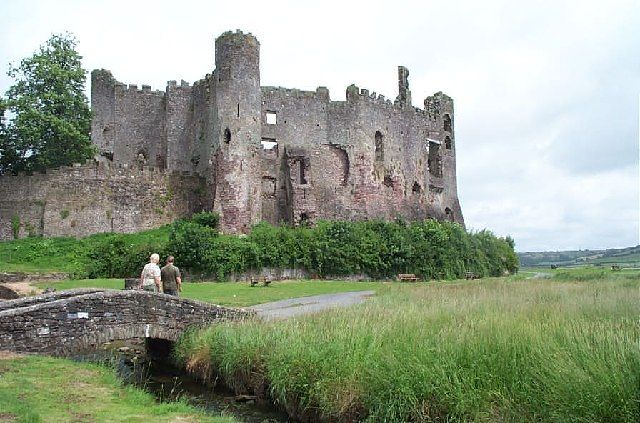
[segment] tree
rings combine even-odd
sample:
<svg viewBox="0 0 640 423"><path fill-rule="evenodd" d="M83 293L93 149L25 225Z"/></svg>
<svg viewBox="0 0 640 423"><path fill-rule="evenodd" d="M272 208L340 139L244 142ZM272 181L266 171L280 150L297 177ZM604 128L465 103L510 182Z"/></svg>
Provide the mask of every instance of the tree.
<svg viewBox="0 0 640 423"><path fill-rule="evenodd" d="M86 72L81 66L81 57L75 49L77 42L71 34L54 35L30 57L23 59L17 67L11 66L8 75L18 81L6 91L5 99L0 98L0 115L4 115L8 119L0 124L0 173L24 171L35 171L82 162L93 156L94 152L90 137L91 114L84 91Z"/></svg>

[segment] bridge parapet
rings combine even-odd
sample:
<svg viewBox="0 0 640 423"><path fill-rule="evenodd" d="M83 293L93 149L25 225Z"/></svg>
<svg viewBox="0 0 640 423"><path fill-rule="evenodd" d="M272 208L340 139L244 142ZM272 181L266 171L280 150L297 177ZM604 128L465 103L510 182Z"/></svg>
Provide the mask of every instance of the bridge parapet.
<svg viewBox="0 0 640 423"><path fill-rule="evenodd" d="M63 356L94 347L102 343L121 339L142 338L158 338L175 342L188 327L207 325L220 320L241 319L251 316L252 312L161 294L156 294L143 291L126 291L91 289L80 289L3 302L0 311L0 350L30 353L39 353Z"/></svg>
<svg viewBox="0 0 640 423"><path fill-rule="evenodd" d="M106 289L92 288L80 288L76 289L43 294L34 296L24 297L9 301L0 302L0 312L4 310L22 308L41 303L51 302L51 301L63 299L85 294L100 292L104 292Z"/></svg>

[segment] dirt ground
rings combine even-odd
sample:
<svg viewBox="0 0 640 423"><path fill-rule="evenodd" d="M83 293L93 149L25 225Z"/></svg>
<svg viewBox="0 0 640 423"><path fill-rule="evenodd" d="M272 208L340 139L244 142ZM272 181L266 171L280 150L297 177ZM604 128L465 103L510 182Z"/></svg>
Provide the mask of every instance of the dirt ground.
<svg viewBox="0 0 640 423"><path fill-rule="evenodd" d="M26 282L16 282L4 283L3 285L17 293L21 296L27 296L37 294L41 292L42 290L36 287L25 281Z"/></svg>
<svg viewBox="0 0 640 423"><path fill-rule="evenodd" d="M17 358L22 357L23 355L8 351L2 350L0 350L0 360L5 360Z"/></svg>

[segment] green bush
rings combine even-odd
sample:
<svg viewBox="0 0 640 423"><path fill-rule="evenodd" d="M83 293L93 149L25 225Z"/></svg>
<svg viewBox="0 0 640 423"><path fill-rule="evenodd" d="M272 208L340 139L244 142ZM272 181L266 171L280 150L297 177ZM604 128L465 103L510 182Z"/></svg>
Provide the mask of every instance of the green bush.
<svg viewBox="0 0 640 423"><path fill-rule="evenodd" d="M86 254L86 268L85 266L86 277L95 278L138 277L144 265L148 262L151 254L157 253L162 257L166 257L166 244L154 243L156 244L134 244L127 240L129 236L121 234L109 234L93 244Z"/></svg>
<svg viewBox="0 0 640 423"><path fill-rule="evenodd" d="M199 225L207 227L214 229L218 229L219 223L219 216L217 213L207 212L200 212L200 213L193 214L189 220Z"/></svg>
<svg viewBox="0 0 640 423"><path fill-rule="evenodd" d="M215 276L217 280L223 280L234 273L239 273L260 267L258 256L258 251L254 243L245 238L229 236L223 236L215 239L209 249L204 253L204 257L202 270L207 274Z"/></svg>
<svg viewBox="0 0 640 423"><path fill-rule="evenodd" d="M178 263L183 267L197 272L201 272L205 270L205 256L213 247L214 242L217 237L217 231L209 226L203 226L193 221L179 220L172 225L169 237L169 243L171 250L171 254L175 256Z"/></svg>

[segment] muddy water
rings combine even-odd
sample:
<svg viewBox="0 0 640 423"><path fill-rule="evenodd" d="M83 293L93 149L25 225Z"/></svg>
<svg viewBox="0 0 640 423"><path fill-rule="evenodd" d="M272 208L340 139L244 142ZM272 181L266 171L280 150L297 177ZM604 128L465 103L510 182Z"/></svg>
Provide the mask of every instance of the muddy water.
<svg viewBox="0 0 640 423"><path fill-rule="evenodd" d="M244 396L237 396L220 386L207 386L187 375L184 371L173 366L168 361L149 356L145 352L144 340L132 340L124 342L117 342L106 344L96 351L84 352L73 358L80 360L107 363L114 367L118 375L123 381L134 385L154 395L159 402L168 402L183 398L190 404L203 410L207 413L216 416L221 414L230 415L241 422L252 423L270 423L291 422L287 414L277 411L272 405L257 404L252 397Z"/></svg>

